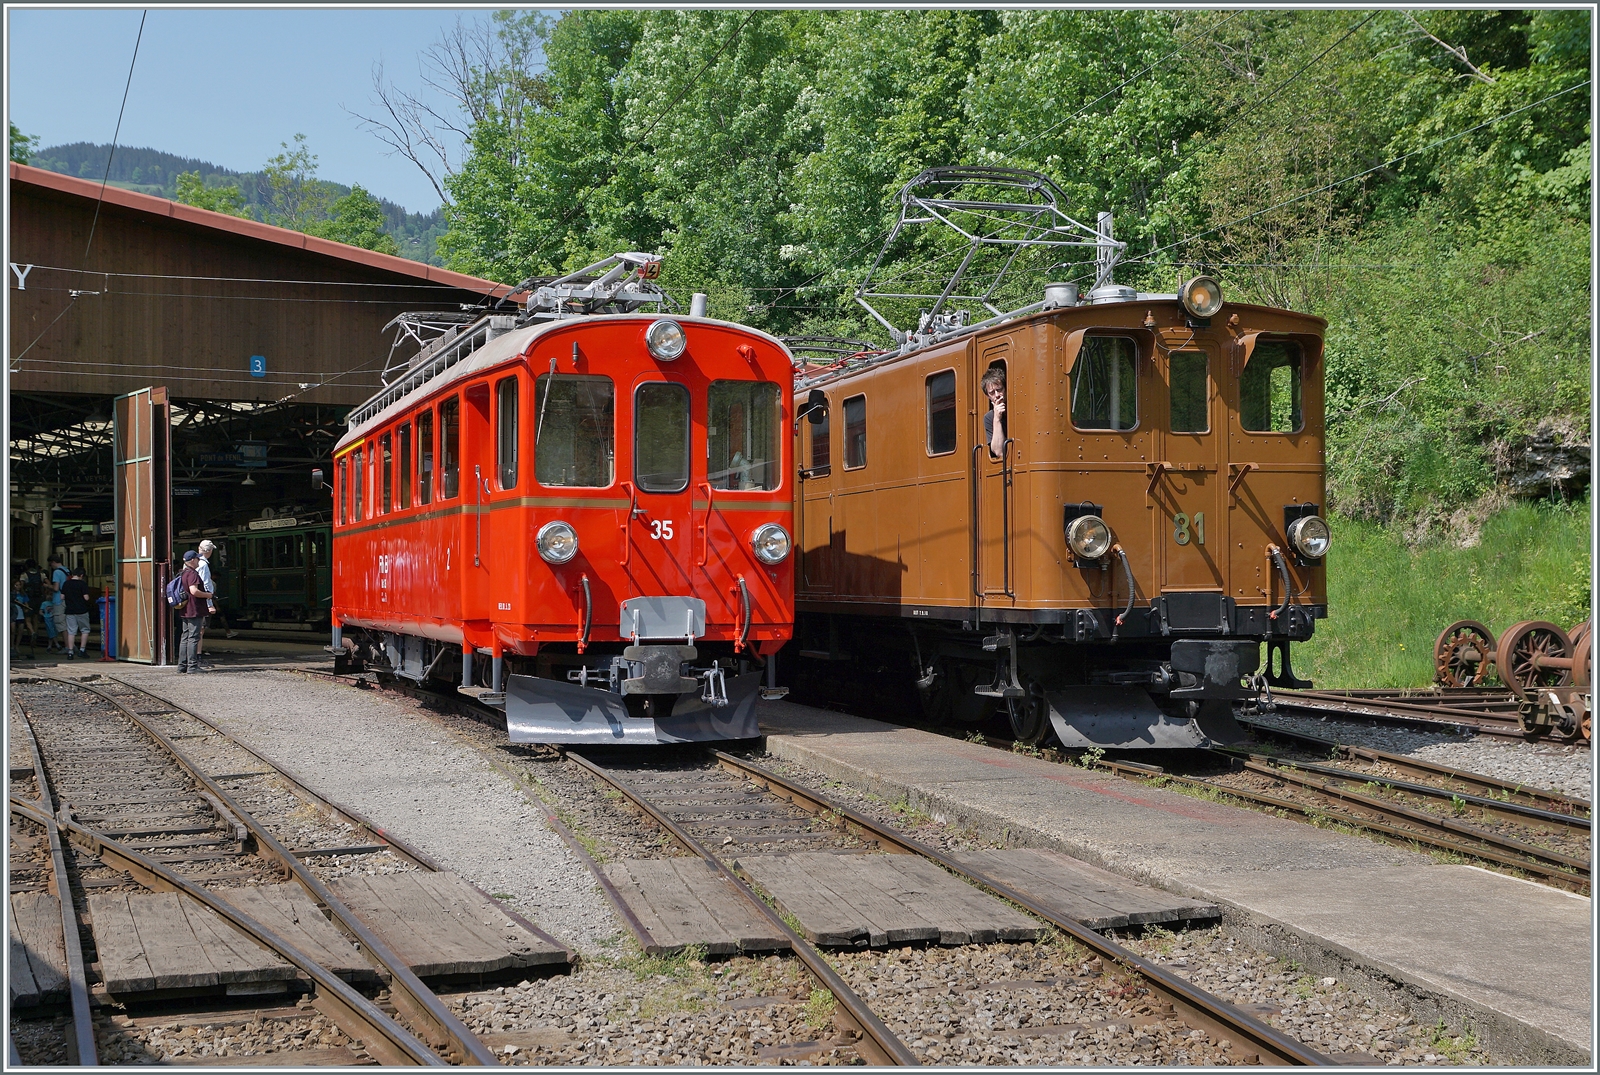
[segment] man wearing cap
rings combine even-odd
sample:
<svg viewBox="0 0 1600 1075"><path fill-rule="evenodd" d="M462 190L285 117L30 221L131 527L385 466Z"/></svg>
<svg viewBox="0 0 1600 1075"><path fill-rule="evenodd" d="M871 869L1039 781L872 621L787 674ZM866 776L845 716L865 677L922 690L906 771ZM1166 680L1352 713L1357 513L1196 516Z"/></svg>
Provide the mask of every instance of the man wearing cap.
<svg viewBox="0 0 1600 1075"><path fill-rule="evenodd" d="M194 566L201 578L203 589L214 596L216 591L210 562L210 558L216 547L212 540L207 539L200 542L197 548L198 556ZM215 600L209 600L207 604L205 615L201 620L200 634L196 647L196 659L203 659L203 646L206 627L211 617L217 615Z"/></svg>
<svg viewBox="0 0 1600 1075"><path fill-rule="evenodd" d="M201 672L197 650L201 627L203 623L208 603L213 595L204 586L201 576L195 566L199 558L197 551L189 550L184 553L181 586L188 595L188 600L180 609L182 628L179 649L178 673L183 674Z"/></svg>

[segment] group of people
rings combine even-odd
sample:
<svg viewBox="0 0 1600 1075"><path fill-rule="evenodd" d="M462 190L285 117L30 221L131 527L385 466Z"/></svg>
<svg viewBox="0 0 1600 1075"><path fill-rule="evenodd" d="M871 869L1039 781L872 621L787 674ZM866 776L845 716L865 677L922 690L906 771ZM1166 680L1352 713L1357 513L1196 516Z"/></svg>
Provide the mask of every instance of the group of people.
<svg viewBox="0 0 1600 1075"><path fill-rule="evenodd" d="M181 625L177 670L181 675L209 670L210 665L202 663L203 637L208 616L217 615L215 602L216 590L209 561L217 546L208 539L201 542L197 549L184 552L180 585L188 600L178 608ZM230 629L228 633L231 638L236 632Z"/></svg>
<svg viewBox="0 0 1600 1075"><path fill-rule="evenodd" d="M29 559L13 584L11 614L12 625L11 660L17 660L24 630L28 634L30 651L36 650L39 633L45 634L47 653L57 653L68 659L87 657L87 644L90 622L90 592L81 566L68 572L59 556L50 556L47 569L41 569L36 560Z"/></svg>

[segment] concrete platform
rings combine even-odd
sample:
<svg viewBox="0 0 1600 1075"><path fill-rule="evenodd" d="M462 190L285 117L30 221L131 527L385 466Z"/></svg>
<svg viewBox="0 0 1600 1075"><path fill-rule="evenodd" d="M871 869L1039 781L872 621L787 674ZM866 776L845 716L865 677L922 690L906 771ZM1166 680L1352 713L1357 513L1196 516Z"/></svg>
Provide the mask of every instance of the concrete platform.
<svg viewBox="0 0 1600 1075"><path fill-rule="evenodd" d="M1426 855L1268 815L1134 784L1117 777L1003 752L938 735L783 702L758 707L770 752L891 800L905 799L923 813L1016 846L1057 850L1129 878L1221 906L1228 925L1262 949L1370 992L1400 992L1420 1022L1469 1026L1494 1053L1518 1063L1587 1065L1591 1054L1593 914L1591 900L1472 867L1436 864Z"/></svg>

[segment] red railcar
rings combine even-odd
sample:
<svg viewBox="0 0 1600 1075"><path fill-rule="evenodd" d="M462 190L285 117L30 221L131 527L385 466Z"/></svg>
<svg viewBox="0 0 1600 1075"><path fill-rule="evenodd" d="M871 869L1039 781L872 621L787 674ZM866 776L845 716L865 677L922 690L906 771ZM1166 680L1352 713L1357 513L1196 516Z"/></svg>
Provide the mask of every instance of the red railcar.
<svg viewBox="0 0 1600 1075"><path fill-rule="evenodd" d="M661 296L649 283L655 259L630 253L537 288L520 317L486 316L437 338L382 392L351 414L349 432L334 449L333 616L337 649L414 682L438 677L490 687L487 700L504 703L513 742L653 743L755 737L754 700L793 624L791 358L779 340L742 326L710 319L629 312Z"/></svg>

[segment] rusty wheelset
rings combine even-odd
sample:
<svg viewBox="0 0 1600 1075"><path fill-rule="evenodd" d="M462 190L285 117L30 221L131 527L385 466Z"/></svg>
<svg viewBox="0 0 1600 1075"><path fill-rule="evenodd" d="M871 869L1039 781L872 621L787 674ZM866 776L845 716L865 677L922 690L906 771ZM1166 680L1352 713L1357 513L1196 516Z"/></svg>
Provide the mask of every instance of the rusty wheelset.
<svg viewBox="0 0 1600 1075"><path fill-rule="evenodd" d="M1531 620L1516 623L1497 638L1483 623L1464 619L1450 625L1438 636L1434 653L1437 685L1446 688L1479 688L1497 677L1515 696L1523 732L1528 735L1548 735L1559 740L1591 740L1591 630L1587 620L1567 631L1552 622Z"/></svg>

